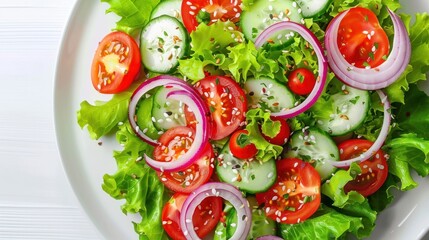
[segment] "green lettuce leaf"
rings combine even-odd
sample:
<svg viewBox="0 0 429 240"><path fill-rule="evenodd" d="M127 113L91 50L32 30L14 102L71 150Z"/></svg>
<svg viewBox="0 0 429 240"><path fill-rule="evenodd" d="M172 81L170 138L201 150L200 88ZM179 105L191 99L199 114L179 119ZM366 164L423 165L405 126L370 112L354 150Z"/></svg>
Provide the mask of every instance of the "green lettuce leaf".
<svg viewBox="0 0 429 240"><path fill-rule="evenodd" d="M401 190L409 190L414 188L418 185L413 179L411 175L411 169L415 170L420 176L426 177L429 173L429 140L424 139L419 137L415 134L409 133L411 134L404 134L399 137L393 139L386 143L384 148L390 156L388 163L389 163L389 172L398 177L401 181Z"/></svg>
<svg viewBox="0 0 429 240"><path fill-rule="evenodd" d="M353 163L348 170L339 170L332 176L330 180L325 182L322 186L322 193L333 201L332 205L338 212L348 216L360 218L359 219L362 226L351 231L357 238L369 237L375 226L375 221L377 217L377 212L372 209L367 198L355 191L351 191L346 194L343 189L346 184L353 179L362 171L357 163Z"/></svg>
<svg viewBox="0 0 429 240"><path fill-rule="evenodd" d="M124 214L133 213L139 213L142 217L142 223L134 223L135 230L140 235L140 239L166 239L166 235L162 227L161 218L161 212L164 204L168 197L165 191L164 186L159 179L155 171L147 165L142 159L142 154L151 154L153 147L140 140L133 132L128 121L120 126L116 136L119 143L124 146L123 151L115 151L114 155L117 165L117 171L112 174L104 174L102 188L107 193L112 197L116 199L124 199L125 201L121 207Z"/></svg>
<svg viewBox="0 0 429 240"><path fill-rule="evenodd" d="M118 124L123 122L127 119L128 113L128 106L129 102L132 92L128 91L118 94L114 95L111 100L106 102L102 101L96 101L94 105L92 105L86 101L84 101L80 104L80 108L77 112L77 121L80 127L83 128L86 126L91 138L98 139L103 136L111 132L115 129Z"/></svg>
<svg viewBox="0 0 429 240"><path fill-rule="evenodd" d="M299 224L279 224L279 231L283 239L305 240L310 239L343 239L348 232L357 233L360 229L364 228L361 218L342 214L334 209L322 204L317 212L310 218Z"/></svg>
<svg viewBox="0 0 429 240"><path fill-rule="evenodd" d="M272 144L267 141L262 135L259 129L261 128L262 132L266 135L272 137L278 134L280 130L280 123L277 121L272 121L270 118L270 113L264 111L260 109L250 109L246 114L246 119L247 123L246 128L249 134L249 141L254 144L258 150L256 157L259 161L265 162L271 159L276 159L281 153L283 149L281 146Z"/></svg>
<svg viewBox="0 0 429 240"><path fill-rule="evenodd" d="M111 12L115 14L122 18L116 23L116 30L122 31L127 33L131 35L135 35L137 30L145 26L148 22L150 20L151 12L160 1L161 0L101 0L99 1L107 3L111 6L106 10L106 14Z"/></svg>

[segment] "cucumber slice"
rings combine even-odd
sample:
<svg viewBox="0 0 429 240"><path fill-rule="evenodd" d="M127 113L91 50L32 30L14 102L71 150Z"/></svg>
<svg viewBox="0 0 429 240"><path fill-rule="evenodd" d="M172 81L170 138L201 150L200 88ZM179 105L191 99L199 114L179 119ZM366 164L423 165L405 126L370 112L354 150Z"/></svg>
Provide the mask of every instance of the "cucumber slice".
<svg viewBox="0 0 429 240"><path fill-rule="evenodd" d="M175 90L174 88L167 88L161 87L155 92L154 96L154 103L152 109L152 121L157 129L163 131L167 130L174 127L181 126L186 126L186 121L184 111L184 104L180 101L175 100L171 99L167 99L167 96L170 91Z"/></svg>
<svg viewBox="0 0 429 240"><path fill-rule="evenodd" d="M295 98L291 91L283 84L278 82L275 80L267 78L258 78L260 79L251 78L246 81L243 87L248 101L248 108L263 108L268 109L272 112L278 112L284 109L292 108L295 103Z"/></svg>
<svg viewBox="0 0 429 240"><path fill-rule="evenodd" d="M181 10L182 0L167 0L159 3L153 10L151 14L151 19L153 19L163 15L166 15L177 18L180 22L184 22L182 20Z"/></svg>
<svg viewBox="0 0 429 240"><path fill-rule="evenodd" d="M337 146L330 136L325 132L317 128L313 127L311 128L305 128L301 130L294 132L290 138L290 140L286 150L285 157L293 157L301 159L308 162L311 162L313 166L318 172L322 180L323 181L331 177L331 174L336 171L336 167L335 167L328 163L325 163L325 160L330 160L339 161L339 151Z"/></svg>
<svg viewBox="0 0 429 240"><path fill-rule="evenodd" d="M363 123L370 108L370 101L371 103L370 95L368 91L356 89L345 85L344 84L342 90L335 94L331 95L331 108L327 109L323 109L324 113L320 115L318 115L316 124L321 129L327 132L332 136L343 136L359 128Z"/></svg>
<svg viewBox="0 0 429 240"><path fill-rule="evenodd" d="M292 0L272 0L268 1L264 0L257 0L250 6L242 11L240 23L243 33L247 39L254 41L259 34L269 26L275 23L283 21L291 21L301 23L304 21L299 9L300 9L296 2ZM291 43L295 34L291 31L281 31L271 38L273 43L272 47L275 46L279 47L287 45Z"/></svg>
<svg viewBox="0 0 429 240"><path fill-rule="evenodd" d="M147 114L150 113L153 107L154 103L154 97L155 96L151 95L146 98L141 98L137 106L135 115L137 119L136 118L136 122L140 129L145 132L146 135L153 139L158 139L160 135L158 134L159 130L155 127L154 123L151 118L151 114Z"/></svg>
<svg viewBox="0 0 429 240"><path fill-rule="evenodd" d="M237 187L242 191L250 193L257 193L266 191L275 183L277 174L276 169L275 160L273 159L263 163L256 160L250 161L245 161L234 157L231 153L229 147L229 141L228 141L218 156L216 163L216 172L221 181L231 184Z"/></svg>
<svg viewBox="0 0 429 240"><path fill-rule="evenodd" d="M246 239L249 240L255 239L262 236L269 235L276 235L276 222L268 217L267 219L265 212L260 209L257 202L255 197L250 196L246 198L249 202L250 208L252 211L252 217L251 228L249 233ZM237 213L235 208L231 208L227 213L226 222L226 235L228 240L235 233L237 220Z"/></svg>
<svg viewBox="0 0 429 240"><path fill-rule="evenodd" d="M333 0L296 0L296 3L300 6L302 15L304 18L308 18L317 17L325 13L332 1Z"/></svg>
<svg viewBox="0 0 429 240"><path fill-rule="evenodd" d="M145 27L142 31L140 38L140 46L142 62L145 67L150 71L160 73L167 73L173 70L178 65L178 61L185 55L189 46L188 34L182 23L174 17L163 15L162 16L152 19Z"/></svg>

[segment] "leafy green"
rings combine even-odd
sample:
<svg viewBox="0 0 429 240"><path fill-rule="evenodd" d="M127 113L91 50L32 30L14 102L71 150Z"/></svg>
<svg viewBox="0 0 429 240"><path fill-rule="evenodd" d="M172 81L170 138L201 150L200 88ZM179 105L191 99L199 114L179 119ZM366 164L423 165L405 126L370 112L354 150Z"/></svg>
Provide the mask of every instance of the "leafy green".
<svg viewBox="0 0 429 240"><path fill-rule="evenodd" d="M268 58L266 52L262 50L257 50L252 42L245 42L243 39L243 34L237 30L235 24L229 21L225 22L219 21L210 25L200 24L195 31L191 33L191 39L192 43L191 52L191 58L179 60L179 64L178 71L193 82L203 79L206 71L213 74L231 75L237 82L244 81L250 76L256 77L265 76L274 78L275 73L279 72L279 67L276 61ZM213 70L213 66L217 67L216 71Z"/></svg>
<svg viewBox="0 0 429 240"><path fill-rule="evenodd" d="M103 136L111 132L119 123L123 122L127 119L129 99L130 99L132 92L127 91L122 93L114 95L111 100L107 101L96 101L94 105L89 104L87 101L83 101L80 105L80 108L77 113L77 121L80 127L83 128L86 126L91 138L98 139Z"/></svg>
<svg viewBox="0 0 429 240"><path fill-rule="evenodd" d="M416 187L417 185L410 174L410 170L413 169L421 176L426 177L429 173L429 140L424 139L419 137L415 134L410 133L408 134L404 134L399 137L393 139L386 143L385 147L390 156L389 163L389 171L394 175L401 179L402 187L401 185L401 190L408 190Z"/></svg>
<svg viewBox="0 0 429 240"><path fill-rule="evenodd" d="M140 140L133 132L128 121L120 126L116 136L119 143L124 146L123 151L115 151L114 155L117 165L117 171L113 174L104 174L102 188L107 193L112 197L116 199L126 199L121 207L124 214L133 213L139 213L142 217L141 223L134 223L135 231L140 234L140 239L166 239L166 235L162 227L161 220L161 211L167 197L164 186L159 179L155 171L147 165L142 159L143 154L149 154L153 151L153 147Z"/></svg>
<svg viewBox="0 0 429 240"><path fill-rule="evenodd" d="M328 197L333 201L332 206L335 207L338 212L349 216L358 217L363 227L350 231L359 238L366 237L370 235L375 226L375 222L377 215L376 211L372 210L367 198L355 191L351 191L346 194L343 189L346 184L357 176L362 171L357 163L353 163L348 170L339 170L332 176L330 180L325 182L322 186L322 193Z"/></svg>
<svg viewBox="0 0 429 240"><path fill-rule="evenodd" d="M116 23L116 30L122 31L127 33L131 35L135 35L136 31L146 25L150 19L151 13L160 0L101 0L99 1L107 3L111 6L106 10L106 14L112 12L122 18Z"/></svg>
<svg viewBox="0 0 429 240"><path fill-rule="evenodd" d="M414 84L420 81L427 79L426 74L429 70L429 58L427 57L429 54L429 42L426 40L429 39L429 13L424 13L420 14L417 12L415 22L411 27L411 16L403 14L401 16L409 33L412 49L410 62L405 71L398 80L387 88L386 91L391 102L397 102L404 103L405 91L409 91L410 84Z"/></svg>
<svg viewBox="0 0 429 240"><path fill-rule="evenodd" d="M263 136L261 132L267 136L272 137L276 136L280 130L280 124L278 121L274 121L270 119L270 113L264 111L260 109L250 109L246 114L246 118L247 124L246 129L249 134L249 141L254 144L258 150L256 157L259 160L265 162L271 159L276 159L281 153L283 149L281 146L272 144L267 141Z"/></svg>
<svg viewBox="0 0 429 240"><path fill-rule="evenodd" d="M301 223L297 224L279 224L281 236L285 239L303 240L312 239L343 239L348 232L357 233L359 230L365 228L360 217L350 216L339 212L323 204L322 203L319 209L312 217Z"/></svg>

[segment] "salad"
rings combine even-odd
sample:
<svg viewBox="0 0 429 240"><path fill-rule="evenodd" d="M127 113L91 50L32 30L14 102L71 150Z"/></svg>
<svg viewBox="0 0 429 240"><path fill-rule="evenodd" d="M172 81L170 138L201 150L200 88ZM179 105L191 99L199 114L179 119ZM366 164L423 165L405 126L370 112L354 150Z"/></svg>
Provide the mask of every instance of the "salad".
<svg viewBox="0 0 429 240"><path fill-rule="evenodd" d="M94 139L114 136L122 147L112 152L118 171L104 174L102 189L113 198L124 201L121 210L126 214L140 214L141 221L132 223L139 239L338 239L369 237L376 226L377 215L394 201L394 190L407 191L418 187L411 173L416 172L425 178L429 173L429 108L429 97L417 86L427 79L429 68L429 15L424 13L413 16L397 13L401 6L398 1L276 0L163 0L101 0L109 5L108 11L121 17L114 29L100 41L93 60L91 75L94 91L112 96L111 100L92 104L83 100L77 114L77 122Z"/></svg>

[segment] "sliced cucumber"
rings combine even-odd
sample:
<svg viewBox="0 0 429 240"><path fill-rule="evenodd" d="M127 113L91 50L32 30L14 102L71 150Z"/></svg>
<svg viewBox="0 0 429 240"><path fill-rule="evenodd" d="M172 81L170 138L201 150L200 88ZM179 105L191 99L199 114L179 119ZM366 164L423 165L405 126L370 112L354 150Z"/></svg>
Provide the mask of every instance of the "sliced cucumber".
<svg viewBox="0 0 429 240"><path fill-rule="evenodd" d="M260 209L257 202L255 197L249 196L247 199L249 203L252 214L252 219L250 231L247 237L242 239L252 240L262 236L269 235L276 235L276 223L273 219L267 218L265 212ZM237 213L235 208L231 208L227 213L226 222L226 234L228 240L235 233L237 220Z"/></svg>
<svg viewBox="0 0 429 240"><path fill-rule="evenodd" d="M179 126L186 126L186 121L184 111L184 107L183 102L172 99L167 99L168 93L175 89L173 88L168 88L160 87L154 95L154 103L152 109L152 120L155 127L159 130L164 131L171 128Z"/></svg>
<svg viewBox="0 0 429 240"><path fill-rule="evenodd" d="M295 103L295 98L291 91L283 84L278 82L275 80L267 78L261 78L257 79L253 78L247 80L244 85L244 90L246 94L249 108L263 108L268 109L272 112L278 112L284 109L292 108Z"/></svg>
<svg viewBox="0 0 429 240"><path fill-rule="evenodd" d="M136 122L140 129L148 136L153 139L158 139L160 135L158 134L159 130L155 127L154 123L151 118L151 114L149 114L151 111L153 107L154 103L154 96L148 94L148 96L140 99L136 109L135 118L136 118Z"/></svg>
<svg viewBox="0 0 429 240"><path fill-rule="evenodd" d="M184 56L187 51L189 43L188 34L182 23L174 17L163 15L162 16L152 19L145 27L142 31L140 38L140 45L142 62L147 69L153 72L162 73L167 73L173 70L178 64L178 60Z"/></svg>
<svg viewBox="0 0 429 240"><path fill-rule="evenodd" d="M256 0L252 5L242 11L240 23L243 33L247 39L254 41L259 34L269 26L275 23L283 21L291 21L301 23L303 23L303 18L300 12L299 7L294 0ZM277 35L271 37L273 45L283 46L291 43L295 34L291 31L281 31L275 34Z"/></svg>
<svg viewBox="0 0 429 240"><path fill-rule="evenodd" d="M319 16L325 13L330 4L331 4L332 0L296 0L297 3L300 7L302 11L302 16L305 18L310 18Z"/></svg>
<svg viewBox="0 0 429 240"><path fill-rule="evenodd" d="M330 136L325 132L317 128L313 127L294 132L290 138L289 144L286 150L285 157L295 157L311 163L315 168L318 172L322 180L325 180L331 177L331 174L335 172L336 168L330 164L324 161L329 160L339 161L339 151L337 146Z"/></svg>
<svg viewBox="0 0 429 240"><path fill-rule="evenodd" d="M218 156L216 163L216 171L221 181L231 184L237 187L242 191L250 193L257 193L266 191L275 183L277 174L276 169L275 160L273 159L263 163L256 160L250 161L245 161L234 157L231 153L229 147L229 142L227 142Z"/></svg>
<svg viewBox="0 0 429 240"><path fill-rule="evenodd" d="M331 108L322 110L325 112L317 117L317 126L321 129L327 132L332 136L342 136L354 131L362 125L366 117L369 110L371 101L369 92L368 91L356 89L345 85L344 84L342 90L335 94L331 95Z"/></svg>
<svg viewBox="0 0 429 240"><path fill-rule="evenodd" d="M177 18L181 23L182 21L181 10L182 0L167 0L159 3L153 10L151 14L151 19L164 15L166 15Z"/></svg>

